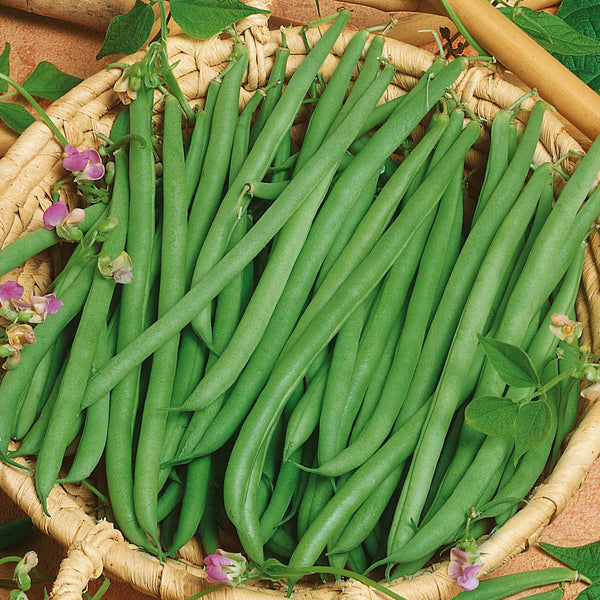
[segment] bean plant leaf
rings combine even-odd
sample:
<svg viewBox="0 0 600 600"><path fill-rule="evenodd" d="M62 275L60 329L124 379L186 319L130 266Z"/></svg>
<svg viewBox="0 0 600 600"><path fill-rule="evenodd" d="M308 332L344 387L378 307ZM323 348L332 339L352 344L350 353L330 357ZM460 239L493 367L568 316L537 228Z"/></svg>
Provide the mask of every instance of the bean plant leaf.
<svg viewBox="0 0 600 600"><path fill-rule="evenodd" d="M525 388L539 386L539 377L527 353L518 347L496 339L483 337L479 335L479 340L488 359L492 365L507 384L517 387Z"/></svg>
<svg viewBox="0 0 600 600"><path fill-rule="evenodd" d="M578 32L596 40L600 40L600 0L563 0L557 15ZM600 94L600 52L595 54L583 56L573 56L557 53L555 57L590 87Z"/></svg>
<svg viewBox="0 0 600 600"><path fill-rule="evenodd" d="M515 423L516 418L520 407L509 398L486 396L482 396L471 401L467 407L465 413L465 420L468 425L481 432L488 435L499 435L504 433L510 429Z"/></svg>
<svg viewBox="0 0 600 600"><path fill-rule="evenodd" d="M150 5L140 0L136 0L135 4L130 11L122 15L115 16L111 21L108 28L103 45L96 57L98 59L111 54L130 54L136 51L142 47L148 39L155 19L155 15Z"/></svg>
<svg viewBox="0 0 600 600"><path fill-rule="evenodd" d="M0 102L0 118L13 130L20 134L35 121L34 117L21 105L7 102Z"/></svg>
<svg viewBox="0 0 600 600"><path fill-rule="evenodd" d="M514 22L537 42L550 52L567 55L583 56L600 52L600 41L580 33L558 16L542 11L538 12L522 6L515 11L507 6L498 9L508 17L513 17Z"/></svg>
<svg viewBox="0 0 600 600"><path fill-rule="evenodd" d="M221 32L224 28L250 15L260 13L269 13L267 11L243 4L238 0L170 0L170 8L172 17L181 28L188 34L196 38L206 39Z"/></svg>
<svg viewBox="0 0 600 600"><path fill-rule="evenodd" d="M543 542L540 542L540 546L549 554L571 568L578 571L593 582L600 582L600 540L586 545L575 547L562 547Z"/></svg>
<svg viewBox="0 0 600 600"><path fill-rule="evenodd" d="M576 598L578 600L600 600L600 581L596 581L596 582L582 590Z"/></svg>
<svg viewBox="0 0 600 600"><path fill-rule="evenodd" d="M2 54L0 54L0 73L8 76L10 73L10 67L9 63L11 46L8 42L6 42ZM0 92L4 93L8 91L8 82L0 81Z"/></svg>
<svg viewBox="0 0 600 600"><path fill-rule="evenodd" d="M543 401L536 401L521 405L515 423L515 465L523 454L540 443L549 435L552 424L552 416L551 411L547 403Z"/></svg>
<svg viewBox="0 0 600 600"><path fill-rule="evenodd" d="M50 100L55 100L59 98L81 82L81 78L67 74L63 72L50 62L42 61L37 65L35 69L23 84L23 87L33 95L39 97Z"/></svg>

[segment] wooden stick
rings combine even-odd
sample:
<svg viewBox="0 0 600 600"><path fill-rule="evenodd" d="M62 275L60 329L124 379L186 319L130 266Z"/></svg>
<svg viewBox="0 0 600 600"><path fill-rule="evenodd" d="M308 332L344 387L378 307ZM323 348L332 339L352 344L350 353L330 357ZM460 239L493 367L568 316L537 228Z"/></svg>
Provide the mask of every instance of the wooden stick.
<svg viewBox="0 0 600 600"><path fill-rule="evenodd" d="M444 10L437 5L431 4L426 0L351 0L352 3L378 9L387 12L401 12L399 11L431 13L442 15L446 14Z"/></svg>
<svg viewBox="0 0 600 600"><path fill-rule="evenodd" d="M592 140L600 134L600 96L553 57L509 19L485 0L448 0L461 21L477 42L530 87L537 89L543 99L549 102L565 117Z"/></svg>
<svg viewBox="0 0 600 600"><path fill-rule="evenodd" d="M106 31L109 23L114 16L128 12L134 4L136 0L0 0L0 4L13 8L82 25L98 31Z"/></svg>

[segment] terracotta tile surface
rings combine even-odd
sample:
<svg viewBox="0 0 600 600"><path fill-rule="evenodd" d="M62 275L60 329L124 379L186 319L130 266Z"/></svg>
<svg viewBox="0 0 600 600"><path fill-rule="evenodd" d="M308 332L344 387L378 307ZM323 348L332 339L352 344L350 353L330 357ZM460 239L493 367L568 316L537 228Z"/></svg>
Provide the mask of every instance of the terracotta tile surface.
<svg viewBox="0 0 600 600"><path fill-rule="evenodd" d="M29 74L40 60L50 60L65 71L83 77L89 76L103 66L95 60L95 56L102 43L102 35L78 26L22 13L16 10L0 7L0 43L10 42L13 48L11 60L12 73L20 82ZM596 462L583 488L575 496L567 508L546 530L542 539L558 545L579 545L600 539L600 463ZM21 554L32 549L38 552L41 564L40 569L43 574L56 573L60 561L64 555L63 549L56 543L35 530L26 541L14 549L15 553ZM557 564L535 546L496 571L497 575L536 569ZM304 20L315 17L314 0L282 0L276 12L280 17ZM128 599L135 600L145 597L126 585L114 582L105 596L106 600ZM355 25L373 24L385 16L380 12L358 8L353 18ZM18 511L10 502L4 494L0 493L0 523L19 517ZM573 598L582 586L568 584L565 599ZM324 13L340 4L328 0L320 0ZM43 598L40 586L28 593L30 598ZM0 600L8 600L8 593L4 590L0 590ZM0 570L0 578L8 576L8 570Z"/></svg>

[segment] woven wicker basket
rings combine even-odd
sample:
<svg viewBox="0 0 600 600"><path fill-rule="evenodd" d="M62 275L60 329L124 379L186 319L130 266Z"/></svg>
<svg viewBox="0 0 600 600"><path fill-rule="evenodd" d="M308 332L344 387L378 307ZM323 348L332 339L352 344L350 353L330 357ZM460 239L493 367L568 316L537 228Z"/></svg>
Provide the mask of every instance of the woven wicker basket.
<svg viewBox="0 0 600 600"><path fill-rule="evenodd" d="M162 563L124 541L121 533L105 520L96 521L90 511L94 501L86 490L74 485L55 486L47 502L51 517L44 516L30 473L0 463L0 486L33 520L37 527L69 548L53 590L54 598L79 599L90 578L96 578L105 570L108 576L127 581L139 590L166 600L183 600L207 587L198 542L190 542L181 552L182 560ZM600 406L590 406L548 482L538 488L528 505L485 542L481 548L485 574L528 546L540 535L544 527L561 511L582 482L600 451ZM41 226L43 210L50 204L49 190L64 174L61 167L62 149L45 125L35 122L0 161L0 244L6 245L24 233ZM96 144L95 132L107 133L120 107L112 87L121 72L115 69L89 78L50 108L49 114L72 145L88 147ZM178 63L175 71L186 97L201 104L210 80L223 70L233 45L232 39L217 38L196 42L182 35L170 38L169 57ZM475 64L456 82L455 91L479 115L491 120L501 107L508 106L521 96L523 91L503 81L500 71ZM240 103L245 103L252 91L266 83L281 36L280 31L268 31L266 17L260 16L246 20L239 27L250 54L250 63ZM600 351L600 307L599 288L600 241L594 233L586 258L582 289L578 303L578 318L584 322L586 342ZM390 39L385 45L385 55L399 70L387 93L387 100L409 90L434 59L430 53ZM439 600L451 597L461 590L447 577L445 564L415 579L396 583L393 590L410 600ZM571 150L581 149L552 114L547 112L535 163L554 160ZM50 283L51 269L48 257L40 256L6 278L17 278L28 289L43 289ZM222 589L210 597L246 600L268 596L284 598L281 586ZM289 76L306 54L305 44L297 28L285 32L291 54L288 66ZM339 39L323 67L325 78L332 72L353 33L349 28ZM297 598L337 598L340 588L332 585L317 589L297 587ZM358 582L346 582L341 597L374 598L379 596ZM486 131L468 158L470 168L482 163L490 133ZM306 33L312 46L323 32L314 27ZM533 101L529 101L518 117L525 122ZM295 125L297 136L302 134L302 123ZM141 55L134 55L125 62L135 62Z"/></svg>

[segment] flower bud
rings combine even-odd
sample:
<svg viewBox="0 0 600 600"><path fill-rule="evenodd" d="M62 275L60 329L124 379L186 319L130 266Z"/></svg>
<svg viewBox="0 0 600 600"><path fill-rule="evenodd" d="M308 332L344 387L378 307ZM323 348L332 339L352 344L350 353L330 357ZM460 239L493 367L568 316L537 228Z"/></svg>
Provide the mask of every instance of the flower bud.
<svg viewBox="0 0 600 600"><path fill-rule="evenodd" d="M587 364L583 367L582 371L585 378L587 380L593 383L594 383L599 380L598 379L598 373L596 368L592 365Z"/></svg>
<svg viewBox="0 0 600 600"><path fill-rule="evenodd" d="M21 590L26 591L30 589L31 585L31 581L29 573L38 563L38 558L36 553L32 551L26 553L22 560L16 565L13 578Z"/></svg>
<svg viewBox="0 0 600 600"><path fill-rule="evenodd" d="M112 161L110 161L106 163L105 168L105 174L104 179L106 184L109 186L113 183L114 179L115 171L115 163Z"/></svg>
<svg viewBox="0 0 600 600"><path fill-rule="evenodd" d="M119 224L119 217L116 215L110 215L110 216L102 220L98 227L98 233L107 233L113 231Z"/></svg>
<svg viewBox="0 0 600 600"><path fill-rule="evenodd" d="M0 358L4 358L12 356L15 352L15 349L8 344L3 344L5 345L0 345Z"/></svg>

